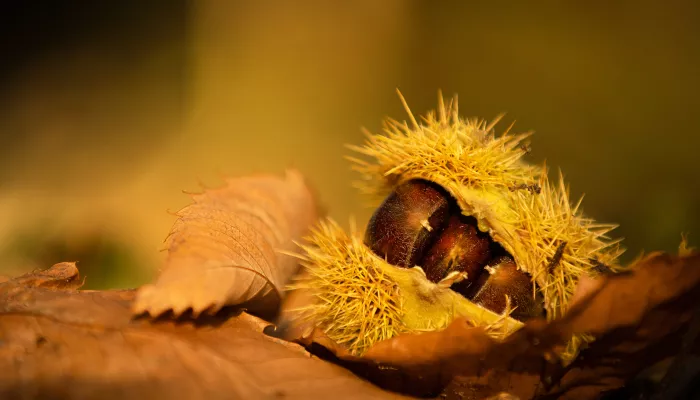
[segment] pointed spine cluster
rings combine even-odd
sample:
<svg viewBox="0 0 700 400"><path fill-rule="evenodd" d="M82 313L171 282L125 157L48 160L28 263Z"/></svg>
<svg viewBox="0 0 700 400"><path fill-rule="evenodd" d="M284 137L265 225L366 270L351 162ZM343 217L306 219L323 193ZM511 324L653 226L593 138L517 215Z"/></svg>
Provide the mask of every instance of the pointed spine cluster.
<svg viewBox="0 0 700 400"><path fill-rule="evenodd" d="M595 274L600 265L616 270L615 260L622 252L617 241L610 241L606 235L615 225L598 224L582 215L579 203L572 207L569 198L569 191L561 179L558 187L549 183L546 166L539 167L528 164L522 158L529 150L525 140L531 133L514 135L509 133L511 127L498 137L493 129L500 117L492 122L460 119L456 98L447 104L440 95L438 111L429 113L418 122L402 98L412 123L387 120L383 135L367 134L368 138L364 147L350 147L373 160L349 158L363 177L357 186L364 192L382 198L401 182L417 178L430 180L441 185L455 196L462 206L471 206L463 193L483 193L485 208L497 202L505 207L491 209L492 236L511 252L518 262L519 267L532 274L537 285L532 288L543 292L549 319L556 318L565 311L579 276L585 273Z"/></svg>
<svg viewBox="0 0 700 400"><path fill-rule="evenodd" d="M299 289L311 292L315 299L314 303L298 311L304 319L311 320L316 326L320 327L329 338L348 349L350 353L360 355L373 344L408 331L402 323L403 310L397 284L387 276L377 264L380 260L376 258L355 233L353 229L350 235L346 234L338 224L331 220L321 221L319 225L306 240L307 245L301 245L304 254L299 256L308 272L309 276L292 285L290 289Z"/></svg>
<svg viewBox="0 0 700 400"><path fill-rule="evenodd" d="M442 176L454 181L478 187L491 187L508 190L533 187L537 182L541 170L520 160L530 150L525 141L532 133L509 135L508 131L497 138L493 129L500 117L490 123L478 119L463 120L459 118L456 97L446 105L440 95L440 106L437 113L431 112L418 123L408 109L412 124L389 119L384 122L384 135L376 135L366 132L367 142L364 146L349 146L352 150L376 160L371 162L353 157L347 157L362 176L356 186L366 194L383 196L393 188L396 178L409 173L413 176Z"/></svg>

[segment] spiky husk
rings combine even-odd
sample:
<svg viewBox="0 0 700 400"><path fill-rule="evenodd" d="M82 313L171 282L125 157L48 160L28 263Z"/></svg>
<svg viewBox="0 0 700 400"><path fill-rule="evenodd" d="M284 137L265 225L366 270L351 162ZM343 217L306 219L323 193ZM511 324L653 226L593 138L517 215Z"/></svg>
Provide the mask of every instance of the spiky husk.
<svg viewBox="0 0 700 400"><path fill-rule="evenodd" d="M617 241L611 241L606 235L615 225L598 224L582 215L579 202L573 207L569 200L569 192L560 173L559 183L553 186L548 179L546 166L537 167L526 163L522 158L529 150L525 141L530 134L511 135L508 130L498 137L493 129L498 119L489 124L483 121L459 118L456 98L446 104L440 95L437 113L432 112L418 122L407 107L411 123L387 120L383 135L369 134L365 147L350 147L372 160L349 158L363 177L357 187L372 196L377 204L400 184L413 179L429 180L440 185L455 197L464 214L476 217L480 229L487 232L513 256L518 266L533 276L533 290L543 293L548 320L556 318L565 313L579 277L583 274L595 275L602 269L618 270L616 259L622 252ZM311 287L330 298L320 297L312 313L334 340L352 344L361 350L379 340L389 338L408 329L399 322L385 326L369 314L357 313L350 315L343 310L342 301L352 303L351 299L360 299L363 305L368 301L384 315L392 315L392 321L404 321L404 308L395 292L395 281L368 262L374 255L356 238L349 239L353 246L347 246L348 240L339 237L341 229L325 229L323 236L316 233L307 249L307 265L312 272ZM560 356L566 361L573 358L582 342L589 341L590 337L580 336L572 339L567 348ZM490 325L476 318L474 325ZM342 295L331 294L343 286Z"/></svg>
<svg viewBox="0 0 700 400"><path fill-rule="evenodd" d="M290 287L309 291L315 299L313 304L297 310L302 318L312 321L315 326L320 327L329 338L346 348L351 354L360 355L374 343L405 333L436 330L446 328L456 317L464 317L475 326L480 326L495 339L501 339L522 326L520 322L509 317L510 307L501 315L474 304L450 289L448 285L435 284L427 280L421 268L404 269L391 265L374 254L362 241L360 237L354 230L348 235L332 220L322 221L307 239L307 245L302 245L305 254L299 256L307 270L308 275Z"/></svg>
<svg viewBox="0 0 700 400"><path fill-rule="evenodd" d="M309 245L301 245L304 254L299 256L309 275L289 286L291 289L309 291L315 301L304 308L293 310L300 313L301 318L313 321L314 325L320 327L329 338L348 349L352 354L360 354L375 342L391 338L408 330L401 322L402 307L397 285L376 266L370 254L362 249L362 242L353 237L348 237L336 224L322 222L306 240Z"/></svg>
<svg viewBox="0 0 700 400"><path fill-rule="evenodd" d="M357 184L364 192L383 198L398 185L412 179L425 179L441 185L456 198L464 214L473 216L478 220L480 229L486 231L514 257L519 268L531 274L544 297L548 318L552 319L562 315L572 295L578 279L583 273L595 275L602 264L614 270L619 268L615 261L622 252L618 241L610 241L606 234L617 226L597 223L581 214L580 201L573 207L569 200L569 190L560 174L559 185L549 183L546 166L536 167L525 162L522 158L528 151L528 144L523 141L531 134L510 135L509 130L497 137L493 128L500 118L488 124L484 121L463 119L459 118L456 98L446 104L440 95L438 113L431 112L418 123L404 102L412 124L390 120L386 121L384 135L368 134L368 140L364 147L352 147L356 151L375 159L370 161L351 158L363 179Z"/></svg>

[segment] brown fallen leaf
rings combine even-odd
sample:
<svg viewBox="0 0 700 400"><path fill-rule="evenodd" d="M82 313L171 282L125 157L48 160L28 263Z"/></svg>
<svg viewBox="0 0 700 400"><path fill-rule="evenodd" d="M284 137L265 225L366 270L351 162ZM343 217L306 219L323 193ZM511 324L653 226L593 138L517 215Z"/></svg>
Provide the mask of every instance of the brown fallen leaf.
<svg viewBox="0 0 700 400"><path fill-rule="evenodd" d="M321 345L337 357L339 362L383 387L399 391L406 382L422 381L423 387L444 387L447 398L481 398L507 392L524 399L594 399L602 392L620 387L647 367L679 353L683 338L700 304L700 253L684 256L674 256L656 253L634 264L628 272L595 279L583 279L575 302L565 316L548 324L545 320L533 320L501 342L494 341L482 329L470 327L465 320L458 320L442 331L400 336L376 344L360 358L350 356L317 330L296 340L310 347ZM599 337L575 362L566 368L553 361L552 353L576 333L588 333ZM697 342L684 351L699 351Z"/></svg>
<svg viewBox="0 0 700 400"><path fill-rule="evenodd" d="M402 397L379 389L341 368L310 356L302 347L265 336L261 331L268 323L243 312L233 315L202 316L198 319L132 319L130 310L136 291L80 291L55 285L45 285L50 281L77 281L78 277L74 264L64 263L42 272L17 278L0 284L0 398L123 399L161 398L168 399L259 399L278 398L301 399L397 399Z"/></svg>
<svg viewBox="0 0 700 400"><path fill-rule="evenodd" d="M137 314L147 312L156 317L170 309L176 317L190 308L195 316L204 311L214 313L226 305L243 305L250 310L263 314L276 311L286 283L297 270L297 259L281 253L295 250L294 241L300 240L310 226L317 218L314 197L298 171L288 171L285 178L268 175L253 176L229 179L225 187L204 192L193 196L194 203L177 212L178 218L165 243L168 255L165 267L155 283L139 289L133 310Z"/></svg>
<svg viewBox="0 0 700 400"><path fill-rule="evenodd" d="M699 354L700 344L697 340L698 314L700 307L700 252L683 257L656 254L638 263L633 274L600 280L594 293L574 311L568 322L572 330L591 332L599 338L569 366L558 374L544 399L577 399L596 398L600 393L622 387L627 381L649 367L671 357L682 355ZM688 334L695 334L691 343L683 343Z"/></svg>
<svg viewBox="0 0 700 400"><path fill-rule="evenodd" d="M36 271L17 277L13 279L14 283L21 286L26 286L61 289L78 289L82 284L79 278L79 273L75 262L64 262L55 265L49 269L41 271ZM8 277L4 282L9 281Z"/></svg>

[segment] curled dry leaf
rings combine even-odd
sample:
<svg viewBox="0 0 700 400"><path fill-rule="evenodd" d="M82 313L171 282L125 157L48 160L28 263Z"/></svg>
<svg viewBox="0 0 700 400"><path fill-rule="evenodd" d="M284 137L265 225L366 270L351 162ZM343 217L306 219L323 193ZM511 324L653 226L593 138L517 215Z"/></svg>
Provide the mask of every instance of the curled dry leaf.
<svg viewBox="0 0 700 400"><path fill-rule="evenodd" d="M638 263L632 274L599 280L591 294L572 310L567 322L571 330L591 332L599 338L569 366L553 376L553 383L544 399L575 399L595 398L600 393L621 387L627 381L647 368L671 357L699 353L700 344L697 340L698 312L700 305L700 252L682 257L656 254ZM673 398L663 395L659 398Z"/></svg>
<svg viewBox="0 0 700 400"><path fill-rule="evenodd" d="M194 203L177 212L178 218L166 241L167 259L164 269L154 284L141 287L133 307L136 314L147 312L155 316L171 309L176 316L190 308L195 316L206 310L213 313L227 305L244 305L249 309L259 313L274 312L278 306L286 283L297 270L297 259L279 252L295 250L294 241L300 240L310 226L317 218L313 195L298 171L288 171L285 178L263 175L228 179L225 187L193 195Z"/></svg>
<svg viewBox="0 0 700 400"><path fill-rule="evenodd" d="M151 398L180 399L257 399L278 398L301 399L396 399L402 397L379 389L339 367L313 358L300 346L267 337L261 331L268 323L245 313L201 317L195 321L190 319L168 320L132 319L130 309L136 293L132 291L79 291L57 285L45 285L50 281L73 281L79 278L73 264L57 264L47 271L14 279L0 284L0 398L142 399Z"/></svg>
<svg viewBox="0 0 700 400"><path fill-rule="evenodd" d="M79 273L75 262L64 262L55 265L49 269L41 271L37 271L20 276L13 279L13 284L23 286L27 286L60 289L78 289L82 284L79 278Z"/></svg>
<svg viewBox="0 0 700 400"><path fill-rule="evenodd" d="M350 356L317 330L295 339L309 347L320 344L338 357L340 363L386 388L406 391L406 386L397 385L396 374L402 375L401 384L420 381L433 392L436 387L445 388L442 394L450 398L484 398L504 391L524 399L593 399L603 392L621 387L645 368L679 353L700 303L700 253L678 256L657 253L637 262L624 273L597 278L583 278L567 315L548 323L543 320L533 320L501 342L495 341L481 329L469 326L465 320L458 320L442 331L403 335L376 344L360 358ZM551 354L559 349L573 334L592 334L598 338L567 368L551 361ZM685 352L700 351L697 341L688 344L686 338ZM418 394L421 388L409 388Z"/></svg>

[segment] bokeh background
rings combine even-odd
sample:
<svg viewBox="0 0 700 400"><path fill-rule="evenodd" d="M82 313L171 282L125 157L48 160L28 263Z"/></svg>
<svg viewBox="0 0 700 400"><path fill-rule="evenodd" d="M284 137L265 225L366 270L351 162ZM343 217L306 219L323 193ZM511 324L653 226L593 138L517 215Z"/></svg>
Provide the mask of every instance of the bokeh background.
<svg viewBox="0 0 700 400"><path fill-rule="evenodd" d="M221 176L264 171L279 172L291 165L303 170L316 187L331 216L344 223L353 214L362 225L371 214L350 184L356 177L344 159L346 143L362 144L361 126L377 133L384 117L406 118L394 89L400 88L416 114L435 107L438 88L448 95L458 93L462 115L490 118L507 111L502 129L515 119L517 131L535 130L530 161L562 168L576 198L585 192L584 211L598 220L622 224L615 234L625 237L628 261L643 250L676 251L682 232L689 232L691 244L700 242L700 178L697 154L700 144L700 31L698 2L494 2L478 6L463 2L371 0L353 2L128 0L122 1L2 2L0 13L0 275L11 275L69 260L78 260L88 288L132 287L150 280L162 262L161 243L175 219L167 213L189 203L182 190L199 191L199 184L221 185Z"/></svg>

